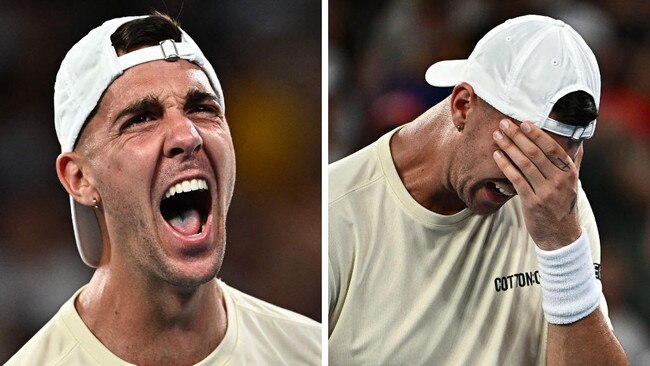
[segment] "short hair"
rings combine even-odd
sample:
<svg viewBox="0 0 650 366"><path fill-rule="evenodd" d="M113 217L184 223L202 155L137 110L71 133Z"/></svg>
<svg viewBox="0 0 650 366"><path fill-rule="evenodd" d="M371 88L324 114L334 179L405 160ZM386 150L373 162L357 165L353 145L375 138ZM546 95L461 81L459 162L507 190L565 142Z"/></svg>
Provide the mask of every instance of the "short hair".
<svg viewBox="0 0 650 366"><path fill-rule="evenodd" d="M560 122L571 125L584 127L597 118L598 114L598 110L592 96L584 91L574 91L560 98L553 107L551 113L554 119Z"/></svg>
<svg viewBox="0 0 650 366"><path fill-rule="evenodd" d="M172 39L177 42L181 42L181 33L179 23L167 15L155 11L151 16L144 18L139 18L128 22L121 25L110 37L112 45L118 52L127 53L143 47L157 45L162 41L168 39Z"/></svg>
<svg viewBox="0 0 650 366"><path fill-rule="evenodd" d="M122 24L110 37L113 46L119 54L125 54L143 47L158 45L162 40L171 39L180 43L182 34L180 28L180 24L169 16L156 11L146 18L139 18ZM87 117L75 143L73 149L76 147L81 138L86 125L96 114L101 98Z"/></svg>

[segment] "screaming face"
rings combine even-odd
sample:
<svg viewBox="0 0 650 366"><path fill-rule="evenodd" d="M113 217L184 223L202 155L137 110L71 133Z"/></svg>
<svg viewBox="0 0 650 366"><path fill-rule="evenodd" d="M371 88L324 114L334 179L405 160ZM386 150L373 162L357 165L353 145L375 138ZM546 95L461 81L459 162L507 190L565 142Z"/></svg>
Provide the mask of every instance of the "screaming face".
<svg viewBox="0 0 650 366"><path fill-rule="evenodd" d="M187 61L181 60L176 62L154 61L130 68L111 84L100 101L96 114L86 126L75 150L89 185L88 193L100 197L103 209L99 214L105 244L102 265L117 266L127 275L142 275L152 281L159 280L179 286L192 287L213 279L220 268L225 248L225 221L233 190L235 177L235 157L229 129L221 106L207 77L199 67Z"/></svg>

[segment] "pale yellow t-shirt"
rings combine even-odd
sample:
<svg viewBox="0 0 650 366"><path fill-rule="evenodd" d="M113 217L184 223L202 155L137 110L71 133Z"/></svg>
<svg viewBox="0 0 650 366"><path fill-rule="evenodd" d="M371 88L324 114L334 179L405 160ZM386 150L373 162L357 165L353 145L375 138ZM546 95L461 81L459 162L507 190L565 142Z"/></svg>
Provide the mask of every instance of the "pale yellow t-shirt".
<svg viewBox="0 0 650 366"><path fill-rule="evenodd" d="M303 316L265 302L243 293L219 281L219 285L223 292L225 299L228 325L225 337L216 349L206 358L197 364L201 366L230 365L321 365L321 324ZM131 364L120 359L104 346L89 330L78 314L74 306L74 301L83 288L63 305L59 311L21 350L8 361L7 366L50 366L67 365L92 366L107 365L123 366Z"/></svg>
<svg viewBox="0 0 650 366"><path fill-rule="evenodd" d="M400 180L390 153L389 141L394 131L358 152L329 166L329 360L331 365L539 365L545 364L546 331L534 244L526 229L518 197L514 197L495 214L481 217L466 209L454 215L444 216L425 209L412 198ZM590 239L595 266L599 268L600 258L599 239L592 211L581 187L578 202L581 225L586 228ZM603 300L601 308L606 316L606 305Z"/></svg>

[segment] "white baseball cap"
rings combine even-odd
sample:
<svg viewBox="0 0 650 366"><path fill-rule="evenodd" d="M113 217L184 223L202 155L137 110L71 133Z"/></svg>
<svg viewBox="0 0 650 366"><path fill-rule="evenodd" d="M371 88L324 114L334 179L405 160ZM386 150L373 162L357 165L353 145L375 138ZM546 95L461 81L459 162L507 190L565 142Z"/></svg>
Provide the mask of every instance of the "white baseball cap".
<svg viewBox="0 0 650 366"><path fill-rule="evenodd" d="M62 152L68 152L73 150L79 134L87 118L99 102L104 92L114 80L130 67L155 60L173 61L183 59L193 62L205 72L215 92L221 107L225 111L224 98L220 83L214 70L194 41L181 29L181 41L165 40L158 45L133 51L118 57L117 53L111 42L110 36L124 23L149 16L133 16L113 19L92 30L69 50L64 59L57 74L54 89L55 128ZM74 233L78 249L84 263L92 267L97 267L102 254L102 243L99 225L93 208L77 202L71 196L70 201Z"/></svg>
<svg viewBox="0 0 650 366"><path fill-rule="evenodd" d="M555 103L562 97L572 92L583 91L592 96L598 109L601 83L599 69L595 56L583 39L572 27L561 21L549 17L536 15L527 15L507 20L488 32L476 45L468 59L440 61L429 67L425 75L426 81L433 86L450 87L465 81L471 85L478 96L502 113L516 120L522 121L527 120L550 132L577 140L591 138L595 130L596 120L592 121L585 127L570 125L548 118Z"/></svg>

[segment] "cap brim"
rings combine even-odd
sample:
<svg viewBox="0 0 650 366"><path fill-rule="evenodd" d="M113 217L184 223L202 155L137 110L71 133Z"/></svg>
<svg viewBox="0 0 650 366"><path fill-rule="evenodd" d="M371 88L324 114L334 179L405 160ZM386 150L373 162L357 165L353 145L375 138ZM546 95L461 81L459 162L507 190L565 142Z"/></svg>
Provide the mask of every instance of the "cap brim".
<svg viewBox="0 0 650 366"><path fill-rule="evenodd" d="M428 68L425 74L425 79L430 85L440 87L451 87L457 85L462 81L462 77L467 61L468 60L446 60L435 63Z"/></svg>
<svg viewBox="0 0 650 366"><path fill-rule="evenodd" d="M91 267L96 268L99 264L102 253L102 247L101 234L98 222L96 216L92 207L86 206L77 202L70 196L71 212L73 226L77 247L84 263Z"/></svg>

